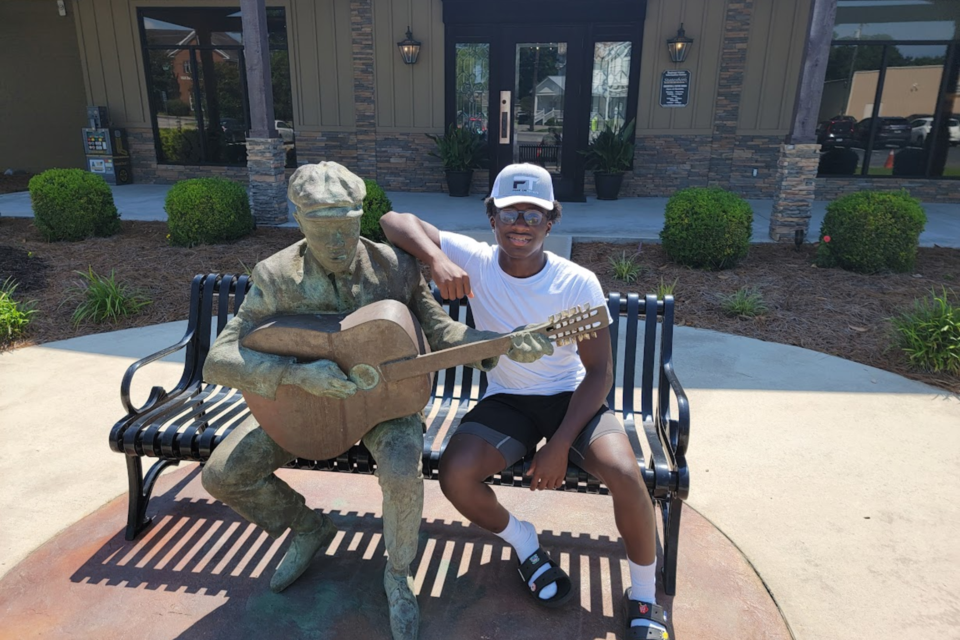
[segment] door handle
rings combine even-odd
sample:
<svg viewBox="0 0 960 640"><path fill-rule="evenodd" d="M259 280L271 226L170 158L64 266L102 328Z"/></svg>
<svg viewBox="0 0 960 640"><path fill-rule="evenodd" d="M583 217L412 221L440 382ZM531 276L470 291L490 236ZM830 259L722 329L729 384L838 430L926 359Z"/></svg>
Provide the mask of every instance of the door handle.
<svg viewBox="0 0 960 640"><path fill-rule="evenodd" d="M511 91L500 91L500 112L499 144L511 144Z"/></svg>

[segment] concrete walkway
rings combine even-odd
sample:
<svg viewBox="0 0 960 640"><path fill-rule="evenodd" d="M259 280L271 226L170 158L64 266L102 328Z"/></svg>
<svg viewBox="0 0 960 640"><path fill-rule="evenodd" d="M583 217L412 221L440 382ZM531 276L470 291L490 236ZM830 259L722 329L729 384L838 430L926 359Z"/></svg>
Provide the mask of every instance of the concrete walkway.
<svg viewBox="0 0 960 640"><path fill-rule="evenodd" d="M692 435L688 458L693 477L689 505L714 524L740 548L762 577L798 639L846 638L895 639L906 627L915 637L956 638L960 610L960 546L955 542L960 520L960 450L960 398L880 370L803 349L682 327L676 330L675 364L692 406ZM123 415L118 392L121 376L130 362L178 340L186 324L181 322L83 337L0 354L0 514L0 577L50 537L127 491L123 460L106 446L108 429ZM134 402L142 402L152 384L174 385L179 375L176 362L161 362L146 368L136 378Z"/></svg>
<svg viewBox="0 0 960 640"><path fill-rule="evenodd" d="M663 216L667 198L626 198L615 201L598 201L590 197L586 203L567 203L563 205L563 218L552 234L570 236L572 240L595 239L630 242L656 240L663 225ZM481 197L452 198L444 194L428 193L389 192L388 195L397 211L414 213L441 228L451 231L486 231L487 226ZM163 205L169 185L134 184L112 188L118 209L125 220L166 221ZM920 246L960 247L960 204L924 203L929 222L920 237ZM773 200L749 200L754 212L753 242L769 242L769 221ZM0 195L0 215L14 217L33 217L28 192ZM807 239L816 241L828 202L815 202Z"/></svg>

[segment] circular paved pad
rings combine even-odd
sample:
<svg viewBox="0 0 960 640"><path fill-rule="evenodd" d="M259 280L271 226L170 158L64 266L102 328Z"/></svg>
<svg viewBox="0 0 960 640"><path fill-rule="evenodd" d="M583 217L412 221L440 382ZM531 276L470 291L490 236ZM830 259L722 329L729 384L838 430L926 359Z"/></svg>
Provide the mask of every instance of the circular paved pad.
<svg viewBox="0 0 960 640"><path fill-rule="evenodd" d="M380 493L375 478L337 473L281 471L283 478L307 496L308 504L329 513L342 532L299 581L280 596L269 591L269 577L286 547L285 537L275 541L203 492L195 464L161 477L148 512L157 518L134 543L123 540L127 499L121 497L66 530L40 548L0 580L0 612L4 637L91 638L133 633L140 638L390 638L382 579L384 549L380 521ZM538 526L541 544L567 569L580 595L559 611L537 607L519 580L512 550L498 538L464 522L440 492L437 482L427 482L420 552L413 565L421 610L421 639L611 639L621 637L621 598L629 574L614 524L610 497L497 489L504 506ZM694 511L685 507L681 529L677 596L658 595L672 622L673 639L790 639L781 615L758 577L731 542Z"/></svg>

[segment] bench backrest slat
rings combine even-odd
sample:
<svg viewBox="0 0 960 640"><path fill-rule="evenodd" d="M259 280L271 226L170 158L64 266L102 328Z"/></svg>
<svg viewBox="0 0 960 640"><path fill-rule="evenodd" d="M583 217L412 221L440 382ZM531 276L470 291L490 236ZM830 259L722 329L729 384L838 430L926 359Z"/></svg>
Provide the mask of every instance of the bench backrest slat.
<svg viewBox="0 0 960 640"><path fill-rule="evenodd" d="M624 355L622 386L622 411L625 415L634 413L634 403L635 373L637 352L637 348L630 348L631 345L637 345L637 337L640 305L638 294L632 293L627 295L626 308L626 347Z"/></svg>
<svg viewBox="0 0 960 640"><path fill-rule="evenodd" d="M234 276L231 274L225 274L221 278L217 288L219 301L218 306L217 324L216 335L220 334L228 321L230 312L230 289L234 282Z"/></svg>
<svg viewBox="0 0 960 640"><path fill-rule="evenodd" d="M655 360L654 356L656 347L658 322L657 312L658 308L658 301L656 295L648 294L645 299L645 330L643 350L644 355L649 353L649 357L643 359L642 366L641 413L644 420L652 419L653 413L653 405L652 394Z"/></svg>
<svg viewBox="0 0 960 640"><path fill-rule="evenodd" d="M620 328L621 306L621 295L617 292L611 292L608 297L607 305L611 321L609 328L612 346L612 365L615 376L618 369L618 351L617 347ZM616 410L616 384L612 384L607 397L607 404L609 408Z"/></svg>

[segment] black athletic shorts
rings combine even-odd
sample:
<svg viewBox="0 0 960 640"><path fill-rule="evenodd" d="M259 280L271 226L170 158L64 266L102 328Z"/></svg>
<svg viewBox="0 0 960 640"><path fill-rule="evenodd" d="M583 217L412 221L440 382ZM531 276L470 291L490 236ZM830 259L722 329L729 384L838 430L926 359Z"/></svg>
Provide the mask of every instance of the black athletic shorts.
<svg viewBox="0 0 960 640"><path fill-rule="evenodd" d="M558 429L565 415L573 393L566 392L549 396L533 395L496 394L483 399L463 417L455 435L470 434L481 438L496 448L504 456L506 468L512 465L534 449L543 438L550 439ZM570 460L581 467L588 446L597 439L610 433L626 433L615 414L605 405L600 407L575 440L570 451Z"/></svg>

